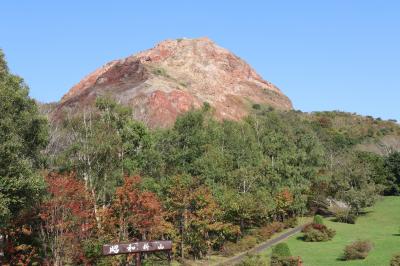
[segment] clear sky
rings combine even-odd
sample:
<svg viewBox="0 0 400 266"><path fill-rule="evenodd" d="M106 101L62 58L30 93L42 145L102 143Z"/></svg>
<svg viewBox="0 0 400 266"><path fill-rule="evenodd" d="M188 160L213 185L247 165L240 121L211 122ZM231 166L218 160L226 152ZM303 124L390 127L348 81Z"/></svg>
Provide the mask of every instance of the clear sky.
<svg viewBox="0 0 400 266"><path fill-rule="evenodd" d="M287 1L242 1L228 0L174 1L170 0L90 1L27 1L3 0L0 6L0 48L4 49L11 71L24 77L31 90L31 96L43 102L56 101L84 76L110 60L121 58L152 47L161 40L171 38L208 36L221 46L229 49L252 65L265 79L274 83L292 100L295 108L303 111L340 110L400 120L400 1L353 0L317 1L299 0Z"/></svg>

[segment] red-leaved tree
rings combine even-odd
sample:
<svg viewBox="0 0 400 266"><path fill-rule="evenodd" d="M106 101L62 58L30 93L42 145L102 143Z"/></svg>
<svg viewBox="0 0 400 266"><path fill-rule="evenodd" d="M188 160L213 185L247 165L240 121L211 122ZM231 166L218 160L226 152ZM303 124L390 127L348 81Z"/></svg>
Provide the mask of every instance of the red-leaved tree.
<svg viewBox="0 0 400 266"><path fill-rule="evenodd" d="M73 174L63 175L52 173L46 177L48 185L49 198L41 205L40 215L42 226L41 234L46 254L47 263L53 265L76 264L88 264L83 253L81 244L90 237L94 230L95 226L95 222L93 210L93 202L88 192L86 191L83 183L75 178Z"/></svg>
<svg viewBox="0 0 400 266"><path fill-rule="evenodd" d="M153 192L143 191L140 188L141 179L138 175L133 177L125 177L124 184L116 190L115 197L108 211L109 214L107 219L105 219L105 224L108 224L109 231L113 232L113 238L118 241L135 239L142 240L155 238L168 233L169 226L164 219L161 204L157 197Z"/></svg>

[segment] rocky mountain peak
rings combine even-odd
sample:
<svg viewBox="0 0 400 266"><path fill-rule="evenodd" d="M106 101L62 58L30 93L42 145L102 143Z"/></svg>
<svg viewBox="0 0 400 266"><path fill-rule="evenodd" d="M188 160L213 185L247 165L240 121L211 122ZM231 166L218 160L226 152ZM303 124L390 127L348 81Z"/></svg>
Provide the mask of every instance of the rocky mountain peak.
<svg viewBox="0 0 400 266"><path fill-rule="evenodd" d="M208 38L166 40L159 43L153 48L122 59L113 61L108 63L87 76L71 89L61 100L55 112L55 116L59 117L63 112L83 108L92 104L97 96L106 95L113 97L120 103L133 107L135 117L154 127L166 127L172 124L178 115L193 108L199 108L205 101L215 108L215 114L218 119L230 119L237 120L247 115L252 104L256 103L269 105L279 109L287 110L293 108L290 100L275 86L261 77L243 60L224 48L220 47Z"/></svg>

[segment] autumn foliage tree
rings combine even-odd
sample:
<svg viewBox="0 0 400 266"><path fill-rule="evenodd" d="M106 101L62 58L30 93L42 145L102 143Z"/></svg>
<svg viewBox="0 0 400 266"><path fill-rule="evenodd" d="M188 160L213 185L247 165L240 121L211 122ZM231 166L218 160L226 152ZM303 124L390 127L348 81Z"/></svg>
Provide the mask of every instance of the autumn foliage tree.
<svg viewBox="0 0 400 266"><path fill-rule="evenodd" d="M204 256L214 247L222 244L226 238L237 236L240 232L239 227L222 221L222 212L215 200L211 192L207 186L201 184L198 179L186 175L172 177L166 187L165 195L166 199L165 203L168 218L174 225L179 237L180 247L179 252L181 257L184 258L189 255L196 259Z"/></svg>
<svg viewBox="0 0 400 266"><path fill-rule="evenodd" d="M49 198L41 205L40 216L42 223L41 238L43 239L46 262L51 265L78 264L88 263L82 251L81 243L90 238L96 229L93 208L93 202L90 194L86 191L83 183L75 178L73 174L65 175L53 174L49 174L47 178Z"/></svg>
<svg viewBox="0 0 400 266"><path fill-rule="evenodd" d="M105 221L109 231L113 234L113 238L118 241L135 239L140 240L152 239L168 232L168 225L164 219L161 204L157 197L153 192L143 191L140 189L141 179L138 175L133 177L125 177L123 185L116 189L115 197L110 207L107 212L109 214Z"/></svg>
<svg viewBox="0 0 400 266"><path fill-rule="evenodd" d="M288 188L284 188L284 189L276 194L275 197L276 213L277 219L282 221L285 219L289 212L291 206L293 202L293 195L289 190Z"/></svg>

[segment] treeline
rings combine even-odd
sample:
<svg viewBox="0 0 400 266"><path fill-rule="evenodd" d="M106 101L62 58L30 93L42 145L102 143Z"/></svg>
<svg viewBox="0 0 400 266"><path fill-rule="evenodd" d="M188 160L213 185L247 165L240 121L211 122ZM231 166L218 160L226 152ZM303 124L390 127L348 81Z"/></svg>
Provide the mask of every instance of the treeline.
<svg viewBox="0 0 400 266"><path fill-rule="evenodd" d="M276 228L300 215L317 212L335 214L340 221L351 222L368 206L372 205L380 194L398 195L400 191L400 154L394 151L381 155L356 149L357 145L369 139L376 139L388 135L400 135L399 127L393 122L384 121L337 112L306 114L294 111L282 112L254 104L252 113L243 121L218 121L213 118L213 109L206 103L201 109L191 111L179 117L173 127L168 129L149 129L142 123L134 120L130 108L119 105L109 98L98 98L94 107L73 115L65 115L65 119L51 125L40 115L37 105L28 96L28 90L20 78L10 74L2 55L0 74L0 186L0 218L1 234L4 238L5 263L14 265L39 264L108 265L125 263L129 258L122 256L107 258L101 257L101 246L105 243L150 239L172 239L174 243L174 256L178 259L199 259L212 253L225 251L251 234L257 228L266 228L271 225Z"/></svg>

